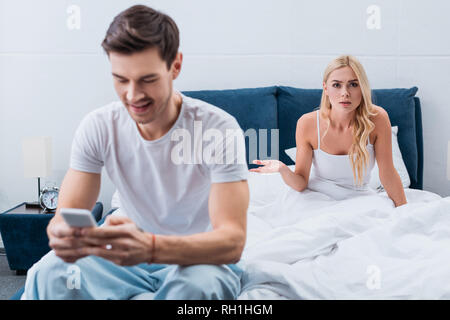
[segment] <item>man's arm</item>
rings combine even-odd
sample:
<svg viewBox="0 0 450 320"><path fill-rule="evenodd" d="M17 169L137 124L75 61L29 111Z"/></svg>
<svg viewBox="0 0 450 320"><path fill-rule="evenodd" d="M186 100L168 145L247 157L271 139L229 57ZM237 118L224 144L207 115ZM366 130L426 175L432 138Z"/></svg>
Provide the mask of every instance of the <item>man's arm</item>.
<svg viewBox="0 0 450 320"><path fill-rule="evenodd" d="M99 174L83 172L72 169L69 169L65 176L60 189L58 200L58 206L55 215L55 217L51 220L62 221L62 218L59 213L60 208L79 208L92 210L98 198L99 192L100 191L101 175Z"/></svg>
<svg viewBox="0 0 450 320"><path fill-rule="evenodd" d="M249 191L247 181L216 183L211 185L209 200L209 212L213 230L186 236L158 235L154 239L151 234L138 229L132 221L123 217L110 217L102 228L84 229L82 235L88 246L79 249L79 254L88 255L96 255L112 261L120 265L134 265L140 263L154 263L188 265L199 264L227 264L239 262L246 240L246 218L249 200Z"/></svg>
<svg viewBox="0 0 450 320"><path fill-rule="evenodd" d="M54 217L50 222L47 228L47 232L49 239L49 244L51 248L55 250L55 254L59 256L67 262L72 262L81 257L76 253L76 249L82 246L82 243L74 238L79 230L76 228L72 228L67 225L59 213L60 208L79 208L92 210L98 197L101 183L101 174L83 172L69 169L65 176L61 186L58 201L58 206Z"/></svg>
<svg viewBox="0 0 450 320"><path fill-rule="evenodd" d="M195 234L188 236L170 236L158 235L156 238L155 256L153 262L185 265L194 264L225 264L238 262L243 251L246 239L246 230L247 212L249 201L249 191L247 181L241 181L237 182L219 183L212 184L209 197L209 210L211 222L213 230L209 232Z"/></svg>

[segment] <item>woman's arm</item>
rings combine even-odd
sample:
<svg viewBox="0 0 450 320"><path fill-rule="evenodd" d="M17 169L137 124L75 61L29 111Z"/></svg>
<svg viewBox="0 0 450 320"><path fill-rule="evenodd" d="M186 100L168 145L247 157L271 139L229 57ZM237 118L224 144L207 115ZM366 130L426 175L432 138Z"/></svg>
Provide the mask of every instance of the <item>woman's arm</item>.
<svg viewBox="0 0 450 320"><path fill-rule="evenodd" d="M254 160L253 162L254 164L263 165L263 167L255 168L249 170L253 172L264 173L270 173L279 172L283 179L285 183L295 190L301 192L306 188L307 184L307 180L301 175L293 172L282 162L278 160Z"/></svg>
<svg viewBox="0 0 450 320"><path fill-rule="evenodd" d="M387 113L383 108L378 108L378 114L375 118L374 121L377 133L376 140L374 144L376 159L379 169L379 175L381 183L389 196L393 201L396 207L400 206L407 203L401 180L393 164L392 151L391 124Z"/></svg>
<svg viewBox="0 0 450 320"><path fill-rule="evenodd" d="M263 165L263 167L256 168L249 170L253 172L266 173L280 172L281 175L285 183L295 190L300 192L307 188L312 160L312 148L307 138L308 136L308 123L307 114L301 117L297 122L296 135L296 147L297 151L296 156L296 161L295 172L292 172L283 162L276 160L256 160L252 162L255 164Z"/></svg>

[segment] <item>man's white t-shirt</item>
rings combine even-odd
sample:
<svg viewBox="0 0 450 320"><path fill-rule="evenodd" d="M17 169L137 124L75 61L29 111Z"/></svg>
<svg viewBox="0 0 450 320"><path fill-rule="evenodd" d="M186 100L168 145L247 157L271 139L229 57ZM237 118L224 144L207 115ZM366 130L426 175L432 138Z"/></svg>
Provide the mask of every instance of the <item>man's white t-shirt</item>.
<svg viewBox="0 0 450 320"><path fill-rule="evenodd" d="M150 141L142 137L135 122L121 102L117 101L91 112L84 118L76 131L72 146L70 167L75 170L93 173L101 173L103 166L118 191L122 212L144 230L159 234L171 234L184 235L207 231L211 229L208 207L209 192L212 183L233 182L247 179L248 170L245 158L245 139L235 118L221 109L205 102L182 95L182 104L179 116L170 130L159 139Z"/></svg>

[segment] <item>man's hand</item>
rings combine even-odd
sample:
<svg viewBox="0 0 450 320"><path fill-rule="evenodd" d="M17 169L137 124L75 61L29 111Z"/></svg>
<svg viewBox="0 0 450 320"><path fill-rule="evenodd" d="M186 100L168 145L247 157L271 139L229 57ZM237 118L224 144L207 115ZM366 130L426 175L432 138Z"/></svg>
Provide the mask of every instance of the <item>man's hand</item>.
<svg viewBox="0 0 450 320"><path fill-rule="evenodd" d="M54 251L56 255L66 262L72 263L86 256L80 249L85 246L85 242L81 238L81 228L73 228L67 225L59 213L60 208L79 208L91 210L94 206L99 194L101 179L101 174L90 173L69 169L64 178L61 187L58 199L58 207L54 216L47 227L47 232L49 240L49 245Z"/></svg>
<svg viewBox="0 0 450 320"><path fill-rule="evenodd" d="M95 255L111 261L119 265L135 265L141 263L149 263L152 259L152 235L139 229L133 221L125 217L108 216L103 226L99 228L84 228L81 232L81 238L85 246L78 249L79 254L84 255Z"/></svg>
<svg viewBox="0 0 450 320"><path fill-rule="evenodd" d="M64 261L68 263L73 263L77 260L86 256L85 254L80 254L79 249L85 245L85 244L80 237L81 233L81 228L73 228L67 225L64 221L60 220L61 221L52 221L49 225L47 229L47 233L49 238L49 246L54 250L55 254L59 257Z"/></svg>

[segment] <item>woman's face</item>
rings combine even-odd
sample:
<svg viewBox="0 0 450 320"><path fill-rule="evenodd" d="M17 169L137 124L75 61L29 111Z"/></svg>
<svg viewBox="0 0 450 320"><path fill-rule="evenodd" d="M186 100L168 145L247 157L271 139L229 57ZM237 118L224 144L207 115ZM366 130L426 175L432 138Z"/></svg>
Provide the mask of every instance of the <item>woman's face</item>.
<svg viewBox="0 0 450 320"><path fill-rule="evenodd" d="M346 66L335 70L331 72L326 82L323 83L324 90L327 95L328 96L333 109L338 109L347 112L352 112L361 104L362 94L358 80L354 72L350 67Z"/></svg>

